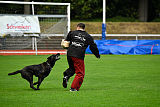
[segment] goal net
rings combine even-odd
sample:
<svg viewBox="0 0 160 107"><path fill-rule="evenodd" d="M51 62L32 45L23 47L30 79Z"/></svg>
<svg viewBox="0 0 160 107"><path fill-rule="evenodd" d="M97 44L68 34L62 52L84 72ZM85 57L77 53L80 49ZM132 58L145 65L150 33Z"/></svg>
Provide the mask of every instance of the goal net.
<svg viewBox="0 0 160 107"><path fill-rule="evenodd" d="M15 17L21 16L23 17L30 16L34 16L38 17L39 25L40 29L40 33L28 32L30 33L22 32L14 32L16 31L10 32L5 32L4 34L0 27L0 50L14 50L35 49L34 46L37 45L37 48L40 49L61 49L56 46L61 44L59 43L61 39L54 39L59 37L64 38L62 37L66 36L70 29L70 3L61 3L41 2L27 2L7 1L0 1L0 17L8 16L9 18L10 16ZM35 42L35 34L37 38L38 37ZM54 46L55 44L55 48Z"/></svg>

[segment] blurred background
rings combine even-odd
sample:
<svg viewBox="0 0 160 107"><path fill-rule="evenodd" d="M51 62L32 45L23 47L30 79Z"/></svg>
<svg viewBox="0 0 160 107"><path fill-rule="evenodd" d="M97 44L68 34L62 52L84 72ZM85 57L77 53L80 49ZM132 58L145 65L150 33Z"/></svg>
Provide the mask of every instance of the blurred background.
<svg viewBox="0 0 160 107"><path fill-rule="evenodd" d="M103 8L103 0L33 0L35 1L29 0L17 0L15 1L27 2L62 3L70 3L70 23L68 27L67 23L68 23L67 13L68 15L67 6L34 5L34 13L38 18L40 24L41 36L37 39L37 43L38 49L57 50L61 50L62 48L60 45L61 40L67 35L67 30L69 26L71 31L76 29L77 23L82 22L86 24L86 31L93 36L95 40L102 40L102 30ZM106 0L106 40L114 39L121 40L155 40L160 39L160 29L159 31L160 25L160 0ZM33 38L27 37L17 37L18 34L13 34L17 36L1 38L1 42L0 49L3 50L32 49L33 43ZM21 5L18 4L0 3L0 15L33 15L33 10L32 5L25 4ZM7 1L5 0L0 0L1 1ZM56 16L54 18L51 16Z"/></svg>
<svg viewBox="0 0 160 107"><path fill-rule="evenodd" d="M106 0L106 17L107 21L116 22L159 22L160 20L160 0ZM103 0L34 0L34 2L52 2L67 3L71 3L71 20L74 21L102 21L102 12L103 12L102 8ZM26 5L24 8L25 11L24 12L28 14L31 14L31 10L29 6ZM12 7L11 8L9 4L8 7L9 8L19 9L21 12L21 6ZM23 1L30 2L33 0L15 0L18 1ZM4 5L1 5L0 7L3 8ZM5 0L0 0L3 1Z"/></svg>

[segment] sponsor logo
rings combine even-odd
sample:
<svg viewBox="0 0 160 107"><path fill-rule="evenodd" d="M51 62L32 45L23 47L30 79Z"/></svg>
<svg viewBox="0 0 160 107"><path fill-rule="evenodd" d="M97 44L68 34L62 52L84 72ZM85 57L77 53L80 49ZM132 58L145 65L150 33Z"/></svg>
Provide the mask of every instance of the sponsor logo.
<svg viewBox="0 0 160 107"><path fill-rule="evenodd" d="M31 22L30 24L29 19L28 21L26 17L23 21L18 21L13 24L7 24L7 29L20 30L30 30L31 28Z"/></svg>

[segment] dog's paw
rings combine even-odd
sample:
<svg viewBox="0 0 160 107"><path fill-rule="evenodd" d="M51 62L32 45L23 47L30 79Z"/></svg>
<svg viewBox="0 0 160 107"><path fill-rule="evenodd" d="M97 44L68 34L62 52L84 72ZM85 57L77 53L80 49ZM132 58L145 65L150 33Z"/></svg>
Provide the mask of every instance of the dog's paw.
<svg viewBox="0 0 160 107"><path fill-rule="evenodd" d="M37 90L41 90L38 88L34 89Z"/></svg>

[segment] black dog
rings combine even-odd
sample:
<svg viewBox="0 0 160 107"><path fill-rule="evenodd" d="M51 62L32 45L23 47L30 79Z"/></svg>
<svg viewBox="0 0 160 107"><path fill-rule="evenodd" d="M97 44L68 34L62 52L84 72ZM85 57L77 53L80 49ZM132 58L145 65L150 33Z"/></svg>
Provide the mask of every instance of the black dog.
<svg viewBox="0 0 160 107"><path fill-rule="evenodd" d="M46 77L47 77L55 64L56 61L60 59L59 57L60 55L59 53L55 55L51 55L51 56L47 58L47 61L42 63L38 65L32 65L24 67L22 70L15 71L17 72L10 73L7 75L14 75L20 73L21 73L22 78L26 79L30 84L30 87L35 90L39 90L39 87L41 83L44 79ZM38 82L36 82L33 84L33 76L34 74L37 78L38 76ZM35 85L38 84L37 87L36 89L33 85L34 85Z"/></svg>

